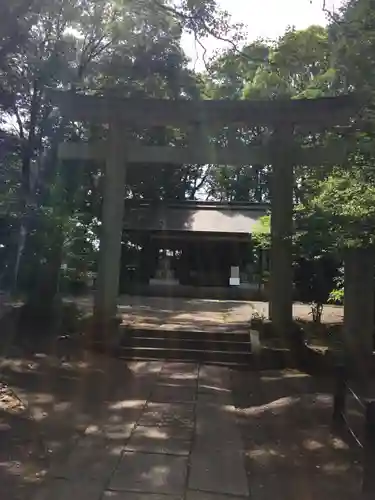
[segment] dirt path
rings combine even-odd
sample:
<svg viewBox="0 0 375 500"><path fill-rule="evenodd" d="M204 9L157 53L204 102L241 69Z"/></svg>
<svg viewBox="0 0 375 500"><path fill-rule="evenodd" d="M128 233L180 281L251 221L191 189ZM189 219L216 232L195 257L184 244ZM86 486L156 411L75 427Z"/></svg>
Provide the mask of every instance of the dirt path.
<svg viewBox="0 0 375 500"><path fill-rule="evenodd" d="M1 386L0 399L0 479L2 500L28 500L37 487L42 482L47 471L68 453L90 425L95 426L101 418L108 402L118 390L119 380L126 388L132 377L127 365L108 358L89 355L78 355L69 362L62 362L49 352L41 352L38 354L22 355L0 358Z"/></svg>
<svg viewBox="0 0 375 500"><path fill-rule="evenodd" d="M290 371L273 371L257 373L233 372L233 383L235 400L245 448L247 471L251 486L251 498L258 500L278 499L283 500L330 500L335 497L344 500L357 499L360 495L361 473L360 465L361 455L359 450L331 434L332 398L331 399L332 381L325 379L316 380L303 373Z"/></svg>
<svg viewBox="0 0 375 500"><path fill-rule="evenodd" d="M118 300L119 313L122 317L123 323L136 328L161 328L168 330L210 331L242 329L247 327L249 321L254 311L254 307L251 302L223 300L189 299L166 297L144 297L122 296ZM88 310L92 310L92 298L87 298L73 299L79 306Z"/></svg>

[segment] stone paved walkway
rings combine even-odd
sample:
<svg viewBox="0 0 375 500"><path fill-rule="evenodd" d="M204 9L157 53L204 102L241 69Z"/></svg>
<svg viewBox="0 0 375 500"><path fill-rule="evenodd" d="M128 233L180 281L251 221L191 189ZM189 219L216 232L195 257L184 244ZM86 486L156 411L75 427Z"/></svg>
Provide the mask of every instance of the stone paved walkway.
<svg viewBox="0 0 375 500"><path fill-rule="evenodd" d="M236 424L230 384L230 374L227 368L178 363L140 363L133 371L134 377L131 386L119 392L118 397L103 402L103 414L96 423L88 426L83 437L79 440L69 453L54 464L45 483L37 492L33 500L227 500L234 497L238 500L249 498L249 490L244 464L244 457L242 441Z"/></svg>

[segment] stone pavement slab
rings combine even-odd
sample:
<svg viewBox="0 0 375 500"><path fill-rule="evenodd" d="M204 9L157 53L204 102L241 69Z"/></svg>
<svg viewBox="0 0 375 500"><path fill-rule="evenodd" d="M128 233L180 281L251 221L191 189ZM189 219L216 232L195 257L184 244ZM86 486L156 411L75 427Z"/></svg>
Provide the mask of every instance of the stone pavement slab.
<svg viewBox="0 0 375 500"><path fill-rule="evenodd" d="M180 457L167 455L143 453L125 452L110 482L108 490L120 490L150 493L173 494L182 495L185 489L188 459L184 457Z"/></svg>
<svg viewBox="0 0 375 500"><path fill-rule="evenodd" d="M211 403L207 404L198 404L196 411L196 420L194 446L195 451L199 450L209 452L215 450L225 452L237 452L243 449L242 439L233 414L229 411L227 406L222 406L218 404Z"/></svg>
<svg viewBox="0 0 375 500"><path fill-rule="evenodd" d="M231 429L237 428L235 422L233 407L229 405L220 405L212 403L207 403L203 404L197 404L195 412L196 418L196 427L199 429L209 430L210 428L217 427L221 427L225 426Z"/></svg>
<svg viewBox="0 0 375 500"><path fill-rule="evenodd" d="M142 412L150 394L152 389L148 389L148 394L147 398L141 398L140 394L136 394L134 399L133 397L127 395L119 394L117 398L108 405L108 411L114 415L121 415L123 419L124 417L131 421L138 418Z"/></svg>
<svg viewBox="0 0 375 500"><path fill-rule="evenodd" d="M182 387L177 384L173 385L161 384L155 387L150 396L149 401L154 402L175 402L173 403L194 402L197 396L195 386L187 387L182 386Z"/></svg>
<svg viewBox="0 0 375 500"><path fill-rule="evenodd" d="M102 500L184 500L183 495L170 495L146 493L122 492L118 491L106 491L103 496Z"/></svg>
<svg viewBox="0 0 375 500"><path fill-rule="evenodd" d="M101 500L105 484L103 481L93 480L87 480L77 479L73 480L61 479L55 479L50 481L39 490L33 498L33 500Z"/></svg>
<svg viewBox="0 0 375 500"><path fill-rule="evenodd" d="M84 480L94 479L97 480L106 480L115 469L120 457L113 453L110 447L106 445L104 441L100 438L98 440L87 437L77 444L68 456L64 463L56 465L51 472L52 477L70 479L74 480L78 478Z"/></svg>
<svg viewBox="0 0 375 500"><path fill-rule="evenodd" d="M163 385L172 385L176 387L185 388L192 388L195 392L197 385L197 377L192 375L193 376L186 376L183 374L175 374L177 375L169 374L162 374L158 379L158 384Z"/></svg>
<svg viewBox="0 0 375 500"><path fill-rule="evenodd" d="M221 427L214 427L212 431L208 433L206 432L198 432L194 440L193 451L198 451L203 453L207 453L215 451L226 453L236 453L242 450L242 441L239 435L231 430Z"/></svg>
<svg viewBox="0 0 375 500"><path fill-rule="evenodd" d="M202 365L199 370L198 388L198 392L201 392L201 387L204 386L216 387L220 389L226 389L230 390L231 387L230 372L229 368L217 366L207 365Z"/></svg>
<svg viewBox="0 0 375 500"><path fill-rule="evenodd" d="M233 497L232 495L225 495L213 493L194 491L188 491L185 500L247 500L248 498L249 497L237 496ZM275 499L271 499L269 500L273 500Z"/></svg>
<svg viewBox="0 0 375 500"><path fill-rule="evenodd" d="M179 361L172 361L163 364L160 374L165 373L176 374L181 373L198 375L200 367L198 363L194 363Z"/></svg>
<svg viewBox="0 0 375 500"><path fill-rule="evenodd" d="M201 379L198 384L197 390L198 394L215 394L219 393L226 394L231 394L231 390L230 386L222 386L218 384L213 383L215 384L209 383L213 381L208 380L204 381L203 376L201 376Z"/></svg>
<svg viewBox="0 0 375 500"><path fill-rule="evenodd" d="M196 392L197 384L198 380L196 375L188 375L181 373L176 374L161 374L158 378L157 385L172 385L176 387L183 388L191 388Z"/></svg>
<svg viewBox="0 0 375 500"><path fill-rule="evenodd" d="M225 494L243 496L248 496L249 492L247 478L244 467L244 459L242 451L234 452L210 450L194 450L190 458L191 464L188 488L190 489Z"/></svg>
<svg viewBox="0 0 375 500"><path fill-rule="evenodd" d="M194 405L185 403L148 403L145 408L144 412L139 421L138 424L142 426L169 426L192 427L194 426Z"/></svg>
<svg viewBox="0 0 375 500"><path fill-rule="evenodd" d="M195 363L182 363L170 362L166 363L160 372L156 382L159 384L171 384L181 387L193 387L195 391L198 383L199 365Z"/></svg>
<svg viewBox="0 0 375 500"><path fill-rule="evenodd" d="M134 428L135 424L121 423L110 422L103 425L103 434L105 438L113 443L117 444L118 446L123 445L127 442Z"/></svg>
<svg viewBox="0 0 375 500"><path fill-rule="evenodd" d="M233 400L232 395L230 391L221 391L215 390L207 391L203 392L199 392L197 396L197 402L200 404L205 404L210 403L222 406L229 406L233 405Z"/></svg>
<svg viewBox="0 0 375 500"><path fill-rule="evenodd" d="M193 435L193 429L187 427L183 428L173 427L148 427L138 426L133 433L126 447L126 451L133 451L166 454L188 456L190 452Z"/></svg>

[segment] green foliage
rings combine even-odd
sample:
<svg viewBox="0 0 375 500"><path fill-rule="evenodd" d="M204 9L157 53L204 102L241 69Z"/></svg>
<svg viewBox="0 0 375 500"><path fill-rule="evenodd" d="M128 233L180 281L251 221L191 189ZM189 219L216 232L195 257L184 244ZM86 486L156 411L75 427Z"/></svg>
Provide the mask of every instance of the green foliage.
<svg viewBox="0 0 375 500"><path fill-rule="evenodd" d="M317 184L315 192L305 204L298 207L298 227L302 230L299 236L300 243L311 248L315 241L315 245L321 245L326 251L339 252L345 248L355 246L366 247L374 243L375 216L374 202L375 198L375 186L364 179L362 173L353 170L349 172L341 171L336 172Z"/></svg>
<svg viewBox="0 0 375 500"><path fill-rule="evenodd" d="M261 64L248 82L244 90L244 97L251 99L273 99L277 98L304 97L314 98L330 92L330 85L335 71L329 68L329 62L330 46L326 29L319 26L312 26L305 30L288 30L268 53L268 60Z"/></svg>
<svg viewBox="0 0 375 500"><path fill-rule="evenodd" d="M344 289L342 288L340 289L333 289L330 294L329 297L329 302L335 304L343 304L344 300Z"/></svg>
<svg viewBox="0 0 375 500"><path fill-rule="evenodd" d="M271 241L270 237L271 219L270 215L266 215L268 216L261 217L254 227L252 235L252 240L254 243L255 247L264 250L270 250Z"/></svg>
<svg viewBox="0 0 375 500"><path fill-rule="evenodd" d="M320 323L324 305L329 301L330 294L334 285L337 273L337 262L332 257L321 252L315 255L310 255L307 257L301 257L300 249L296 246L295 251L296 257L294 269L294 277L296 297L300 302L310 304L312 317L314 322Z"/></svg>
<svg viewBox="0 0 375 500"><path fill-rule="evenodd" d="M342 305L344 302L344 269L340 267L338 276L334 279L335 284L335 288L331 291L329 298L329 302L334 304L338 304Z"/></svg>

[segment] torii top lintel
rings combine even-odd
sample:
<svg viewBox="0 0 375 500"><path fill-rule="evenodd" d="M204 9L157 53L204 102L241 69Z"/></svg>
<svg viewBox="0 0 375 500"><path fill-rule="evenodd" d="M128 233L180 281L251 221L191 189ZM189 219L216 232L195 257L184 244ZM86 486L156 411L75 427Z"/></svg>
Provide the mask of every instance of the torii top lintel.
<svg viewBox="0 0 375 500"><path fill-rule="evenodd" d="M187 126L201 123L208 126L219 126L235 124L240 124L248 126L257 126L278 125L285 123L296 125L312 125L326 127L347 124L350 119L356 115L364 103L362 98L354 93L335 97L327 97L315 99L283 99L271 101L229 100L175 100L144 98L121 98L105 95L94 95L79 93L59 91L50 91L49 96L52 102L59 107L62 114L69 119L97 123L107 123L115 121L142 126L161 126L165 125L180 126Z"/></svg>

